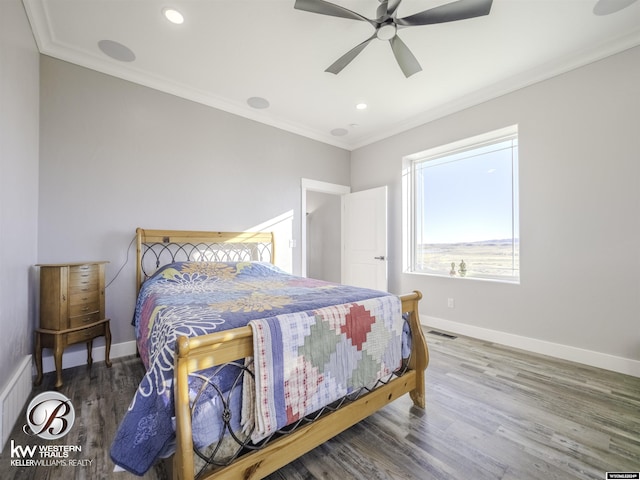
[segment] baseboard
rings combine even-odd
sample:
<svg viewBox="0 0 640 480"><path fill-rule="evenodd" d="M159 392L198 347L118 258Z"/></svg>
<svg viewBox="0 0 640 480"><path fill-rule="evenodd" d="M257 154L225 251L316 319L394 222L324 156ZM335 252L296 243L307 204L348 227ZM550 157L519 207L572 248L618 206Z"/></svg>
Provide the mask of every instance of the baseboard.
<svg viewBox="0 0 640 480"><path fill-rule="evenodd" d="M73 350L67 349L63 354L62 364L63 369L86 365L87 361L87 352L83 345L82 348L78 348ZM136 353L136 341L130 341L117 344L112 344L110 350L110 359L131 355ZM43 373L55 371L55 365L53 356L45 349L43 355ZM94 347L92 351L92 357L94 362L99 361L104 361L105 357L105 346Z"/></svg>
<svg viewBox="0 0 640 480"><path fill-rule="evenodd" d="M536 353L550 356L616 372L640 378L640 361L630 359L541 340L456 322L420 314L422 324L428 327L484 340Z"/></svg>
<svg viewBox="0 0 640 480"><path fill-rule="evenodd" d="M27 355L22 361L9 381L6 386L0 394L0 454L8 440L12 430L22 411L25 404L30 396L32 387L32 355Z"/></svg>

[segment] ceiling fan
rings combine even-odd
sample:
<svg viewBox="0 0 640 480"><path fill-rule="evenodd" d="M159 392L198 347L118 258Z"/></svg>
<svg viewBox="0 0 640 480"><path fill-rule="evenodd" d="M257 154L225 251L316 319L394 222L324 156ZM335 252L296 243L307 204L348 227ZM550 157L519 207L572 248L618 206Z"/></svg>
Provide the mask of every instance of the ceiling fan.
<svg viewBox="0 0 640 480"><path fill-rule="evenodd" d="M343 7L323 0L296 0L294 8L314 13L368 22L375 28L374 34L342 56L324 71L337 74L349 64L373 39L388 40L390 44L394 55L402 71L407 78L422 70L420 64L403 41L396 35L399 29L407 27L442 23L483 16L489 14L492 4L492 0L459 0L433 8L402 18L396 18L398 8L402 0L381 0L374 19L370 19Z"/></svg>

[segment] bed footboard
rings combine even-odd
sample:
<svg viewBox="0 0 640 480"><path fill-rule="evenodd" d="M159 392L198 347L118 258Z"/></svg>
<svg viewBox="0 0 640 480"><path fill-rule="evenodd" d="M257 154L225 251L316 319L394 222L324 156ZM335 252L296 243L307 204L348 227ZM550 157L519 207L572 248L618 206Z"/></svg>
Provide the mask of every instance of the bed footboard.
<svg viewBox="0 0 640 480"><path fill-rule="evenodd" d="M429 359L427 346L419 321L418 304L423 295L416 291L400 297L403 312L407 313L412 339L412 349L406 372L348 404L316 420L270 442L260 449L244 454L227 466L217 467L201 478L230 479L260 479L280 468L350 427L404 394L409 393L414 404L421 408L425 407L425 371ZM188 379L190 373L230 362L253 355L252 329L248 326L197 337L179 337L176 355L175 380L175 399L177 450L174 457L173 474L175 479L189 480L194 478L194 459Z"/></svg>

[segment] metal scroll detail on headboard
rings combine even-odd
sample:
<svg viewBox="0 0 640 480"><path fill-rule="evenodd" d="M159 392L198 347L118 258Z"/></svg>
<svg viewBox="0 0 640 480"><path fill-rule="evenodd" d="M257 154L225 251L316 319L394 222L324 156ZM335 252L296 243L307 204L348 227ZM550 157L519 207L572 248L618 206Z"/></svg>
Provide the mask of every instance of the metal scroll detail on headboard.
<svg viewBox="0 0 640 480"><path fill-rule="evenodd" d="M259 261L273 263L274 257L273 235L269 233L233 232L192 232L149 230L137 229L138 243L138 285L161 267L175 262L188 261L231 262Z"/></svg>

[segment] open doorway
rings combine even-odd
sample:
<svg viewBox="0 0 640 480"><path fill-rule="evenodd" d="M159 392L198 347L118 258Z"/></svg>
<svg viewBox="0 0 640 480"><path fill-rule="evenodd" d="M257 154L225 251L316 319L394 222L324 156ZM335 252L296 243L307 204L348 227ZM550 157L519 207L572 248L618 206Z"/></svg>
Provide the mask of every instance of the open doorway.
<svg viewBox="0 0 640 480"><path fill-rule="evenodd" d="M350 187L342 185L307 179L303 178L301 182L301 210L303 218L301 222L301 275L328 281L339 282L341 273L341 196L350 192Z"/></svg>
<svg viewBox="0 0 640 480"><path fill-rule="evenodd" d="M341 199L338 195L320 192L308 191L307 196L306 221L307 225L307 270L306 274L308 277L337 283L341 282Z"/></svg>

